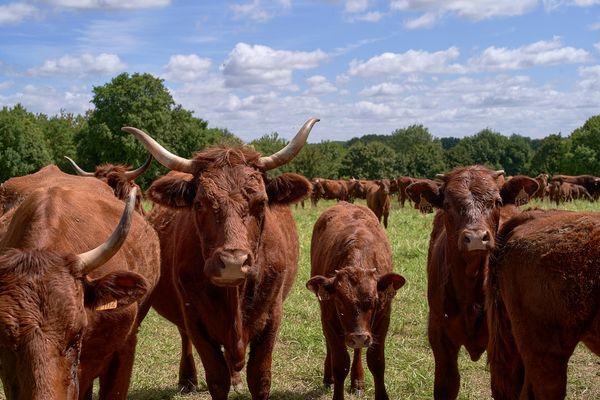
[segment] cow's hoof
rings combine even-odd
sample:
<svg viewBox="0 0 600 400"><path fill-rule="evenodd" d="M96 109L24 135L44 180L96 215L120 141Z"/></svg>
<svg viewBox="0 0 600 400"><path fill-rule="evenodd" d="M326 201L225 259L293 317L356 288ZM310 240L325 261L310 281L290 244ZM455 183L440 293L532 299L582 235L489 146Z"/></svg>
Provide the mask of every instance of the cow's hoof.
<svg viewBox="0 0 600 400"><path fill-rule="evenodd" d="M363 397L364 395L364 390L362 389L358 389L354 388L353 390L352 388L352 394L357 397Z"/></svg>
<svg viewBox="0 0 600 400"><path fill-rule="evenodd" d="M187 394L199 392L198 391L197 383L188 380L184 382L179 382L178 387L178 392L181 394Z"/></svg>

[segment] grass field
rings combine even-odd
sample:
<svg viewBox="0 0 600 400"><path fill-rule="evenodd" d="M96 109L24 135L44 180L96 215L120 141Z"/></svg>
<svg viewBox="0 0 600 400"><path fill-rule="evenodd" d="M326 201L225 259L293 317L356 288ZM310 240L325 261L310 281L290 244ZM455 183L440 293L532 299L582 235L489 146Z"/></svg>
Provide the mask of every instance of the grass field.
<svg viewBox="0 0 600 400"><path fill-rule="evenodd" d="M395 271L403 275L408 281L393 301L392 320L386 344L386 384L391 399L432 399L434 362L426 337L427 304L426 299L426 257L433 214L424 216L409 208L400 210L394 205L387 232L392 247ZM324 389L322 383L322 367L325 351L319 316L318 302L315 296L305 288L310 269L310 239L313 225L320 213L334 203L322 201L317 208L295 209L295 214L301 244L299 272L294 288L286 301L282 327L274 354L271 399L330 399L333 393ZM129 398L138 400L155 399L210 399L203 377L203 371L200 366L200 393L179 396L176 389L180 342L176 328L151 310L141 327ZM581 346L572 357L569 368L568 399L600 399L600 359ZM465 353L461 352L460 358L461 386L459 399L490 399L489 378L485 363L485 354L478 363L471 362ZM583 209L600 210L600 205L585 203L568 204L568 209ZM365 398L373 398L374 394L371 376L366 370ZM230 393L230 399L251 399L245 388L239 393ZM347 399L357 399L347 393ZM347 378L346 387L350 384Z"/></svg>

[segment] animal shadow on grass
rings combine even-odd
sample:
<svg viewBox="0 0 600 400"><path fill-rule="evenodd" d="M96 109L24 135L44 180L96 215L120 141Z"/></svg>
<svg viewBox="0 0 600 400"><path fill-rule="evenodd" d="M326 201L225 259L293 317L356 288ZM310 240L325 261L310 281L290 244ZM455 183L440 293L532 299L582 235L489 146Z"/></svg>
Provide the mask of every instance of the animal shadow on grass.
<svg viewBox="0 0 600 400"><path fill-rule="evenodd" d="M179 393L177 389L173 388L149 388L130 391L128 397L129 400L170 400L175 398ZM269 398L272 400L308 400L321 398L324 394L332 392L325 388L319 388L303 393L287 391L282 391L276 390L271 392ZM240 393L230 392L230 400L251 400L251 395L247 392ZM201 386L198 392L203 392L208 390L207 388ZM183 398L188 397L184 395Z"/></svg>

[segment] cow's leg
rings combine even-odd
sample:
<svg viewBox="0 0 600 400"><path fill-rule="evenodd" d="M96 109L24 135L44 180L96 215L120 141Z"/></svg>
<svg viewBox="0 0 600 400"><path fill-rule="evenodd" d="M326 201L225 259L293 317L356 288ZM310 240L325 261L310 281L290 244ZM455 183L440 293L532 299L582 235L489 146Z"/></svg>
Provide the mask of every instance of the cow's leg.
<svg viewBox="0 0 600 400"><path fill-rule="evenodd" d="M531 349L524 351L522 355L523 361L525 368L525 379L531 386L531 394L528 385L524 385L524 389L521 393L520 399L527 400L531 398L548 400L563 399L566 397L567 376L567 367L569 359L575 348L575 344L571 345L563 341L554 343L547 343L539 348L534 344Z"/></svg>
<svg viewBox="0 0 600 400"><path fill-rule="evenodd" d="M190 393L196 391L198 383L197 374L193 353L193 349L191 341L186 332L184 327L178 327L181 339L181 355L179 369L179 377L178 388L181 393Z"/></svg>
<svg viewBox="0 0 600 400"><path fill-rule="evenodd" d="M205 372L205 376L209 392L213 400L225 400L227 399L231 384L230 371L220 346L218 343L214 343L204 336L203 331L200 327L200 321L191 322L194 318L186 313L186 325L188 328L188 334L201 359Z"/></svg>
<svg viewBox="0 0 600 400"><path fill-rule="evenodd" d="M454 344L446 334L440 327L434 327L430 320L428 331L429 341L434 355L435 363L434 386L434 399L439 400L449 400L456 399L459 391L460 379L458 368L458 358L459 346Z"/></svg>
<svg viewBox="0 0 600 400"><path fill-rule="evenodd" d="M123 400L127 399L127 394L133 366L135 350L137 339L134 331L121 350L115 353L112 358L106 371L100 376L99 383L99 400Z"/></svg>
<svg viewBox="0 0 600 400"><path fill-rule="evenodd" d="M263 331L256 337L251 340L247 368L247 383L253 400L259 400L268 399L271 385L271 376L272 354L280 321L273 321L272 318ZM276 315L281 315L281 311L272 313Z"/></svg>
<svg viewBox="0 0 600 400"><path fill-rule="evenodd" d="M387 212L383 214L383 223L385 228L389 227L388 226L388 214Z"/></svg>
<svg viewBox="0 0 600 400"><path fill-rule="evenodd" d="M344 382L350 369L350 358L343 339L335 332L337 332L331 321L323 321L324 328L324 332L327 341L330 345L332 371L334 386L333 400L344 400Z"/></svg>
<svg viewBox="0 0 600 400"><path fill-rule="evenodd" d="M333 388L334 380L333 376L332 357L332 352L328 343L326 343L326 355L324 363L324 370L323 374L324 378L323 380L325 388L331 389Z"/></svg>
<svg viewBox="0 0 600 400"><path fill-rule="evenodd" d="M231 377L231 385L234 391L239 392L241 391L243 386L241 380L241 379L239 371L236 371L233 366L233 362L228 352L226 350L225 355L225 357L227 361Z"/></svg>
<svg viewBox="0 0 600 400"><path fill-rule="evenodd" d="M364 392L364 371L362 363L362 353L360 348L354 350L351 371L351 392L357 396L361 396Z"/></svg>
<svg viewBox="0 0 600 400"><path fill-rule="evenodd" d="M389 306L382 310L380 316L373 325L372 330L375 339L376 339L374 344L368 348L366 357L367 359L367 365L373 377L375 389L375 400L388 400L389 398L385 386L385 381L384 377L385 371L385 341L390 321L391 306L390 308Z"/></svg>

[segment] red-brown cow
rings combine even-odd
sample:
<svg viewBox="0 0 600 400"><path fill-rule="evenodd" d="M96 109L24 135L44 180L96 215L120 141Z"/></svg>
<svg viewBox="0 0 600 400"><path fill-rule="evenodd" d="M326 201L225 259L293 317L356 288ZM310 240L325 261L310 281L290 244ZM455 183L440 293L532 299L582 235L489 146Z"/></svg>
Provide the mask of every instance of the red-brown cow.
<svg viewBox="0 0 600 400"><path fill-rule="evenodd" d="M388 225L388 219L391 202L389 192L390 182L386 179L379 179L370 184L367 188L367 194L366 196L368 208L372 210L380 223L383 216L383 224L386 229Z"/></svg>
<svg viewBox="0 0 600 400"><path fill-rule="evenodd" d="M539 189L538 190L532 197L541 199L543 201L545 198L548 186L548 174L544 173L539 173L535 178L539 185Z"/></svg>
<svg viewBox="0 0 600 400"><path fill-rule="evenodd" d="M127 198L131 189L136 187L138 195L136 202L136 210L145 216L145 213L142 203L142 189L133 181L138 177L144 173L150 166L152 162L152 156L148 157L144 164L135 170L131 171L129 166L124 165L104 164L97 167L94 173L84 171L70 158L65 156L79 176L90 177L94 177L108 184L113 190L116 197L123 200Z"/></svg>
<svg viewBox="0 0 600 400"><path fill-rule="evenodd" d="M532 210L521 214L507 222L499 232L497 248L494 252L487 281L487 305L490 336L488 351L488 360L492 377L492 392L495 399L564 399L566 395L567 373L567 364L577 344L581 341L593 352L600 356L600 214L594 213Z"/></svg>
<svg viewBox="0 0 600 400"><path fill-rule="evenodd" d="M351 377L351 390L360 393L364 390L364 375L361 357L361 348L367 348L367 364L373 376L375 385L375 399L380 400L388 399L384 381L385 357L385 340L390 321L391 301L397 290L405 284L405 278L392 272L393 266L390 246L386 235L379 222L367 207L342 202L327 209L315 223L311 243L311 278L305 285L318 296L321 312L321 321L326 341L326 356L324 364L324 382L326 386L334 385L333 400L344 400L344 381L349 371L350 361L346 346L354 349Z"/></svg>
<svg viewBox="0 0 600 400"><path fill-rule="evenodd" d="M310 192L310 183L300 175L288 173L270 179L264 172L289 162L302 148L312 127L319 120L314 118L307 121L292 141L283 149L271 156L263 157L251 148L216 147L200 151L190 161L169 153L145 133L135 128L122 128L136 136L161 164L175 171L155 181L147 191L147 196L155 202L170 208L157 206L148 217L161 238L163 280L159 283L153 305L159 313L177 325L182 336L183 349L180 367L179 383L185 391L194 390L197 380L190 339L201 357L204 367L208 389L213 399L226 399L232 382L237 386L238 374L245 364L246 348L250 346L247 370L247 383L253 399L267 399L270 391L272 351L281 322L283 303L296 276L299 247L296 229L289 205L304 198Z"/></svg>
<svg viewBox="0 0 600 400"><path fill-rule="evenodd" d="M415 181L414 178L413 178L406 176L402 176L396 180L398 188L398 200L401 207L404 208L407 199L410 203L410 198L406 193L406 188Z"/></svg>
<svg viewBox="0 0 600 400"><path fill-rule="evenodd" d="M48 399L91 399L93 379L100 377L100 399L126 399L132 369L138 326L150 307L150 295L159 275L159 242L155 232L134 209L135 190L131 194L124 214L123 202L115 198L111 189L101 182L64 174L59 186L43 185L28 195L18 208L12 211L7 231L0 244L0 373L7 398L11 400ZM117 229L110 235L121 214L123 215Z"/></svg>
<svg viewBox="0 0 600 400"><path fill-rule="evenodd" d="M407 187L407 193L416 203L422 196L438 210L434 218L428 253L428 296L429 312L428 336L435 360L434 399L455 399L458 395L460 379L457 362L458 353L461 346L465 346L472 360L477 360L486 349L488 338L484 310L484 290L483 286L484 272L487 266L490 252L493 248L498 227L505 219L518 212L515 204L522 204L538 189L536 180L522 176L514 177L500 188L496 180L504 171L492 171L482 166L459 167L441 177L443 183L440 187L430 182L417 182Z"/></svg>
<svg viewBox="0 0 600 400"><path fill-rule="evenodd" d="M592 175L580 175L576 176L564 175L554 175L551 181L561 183L567 183L580 185L585 187L590 194L594 199L598 199L600 195L600 178Z"/></svg>

